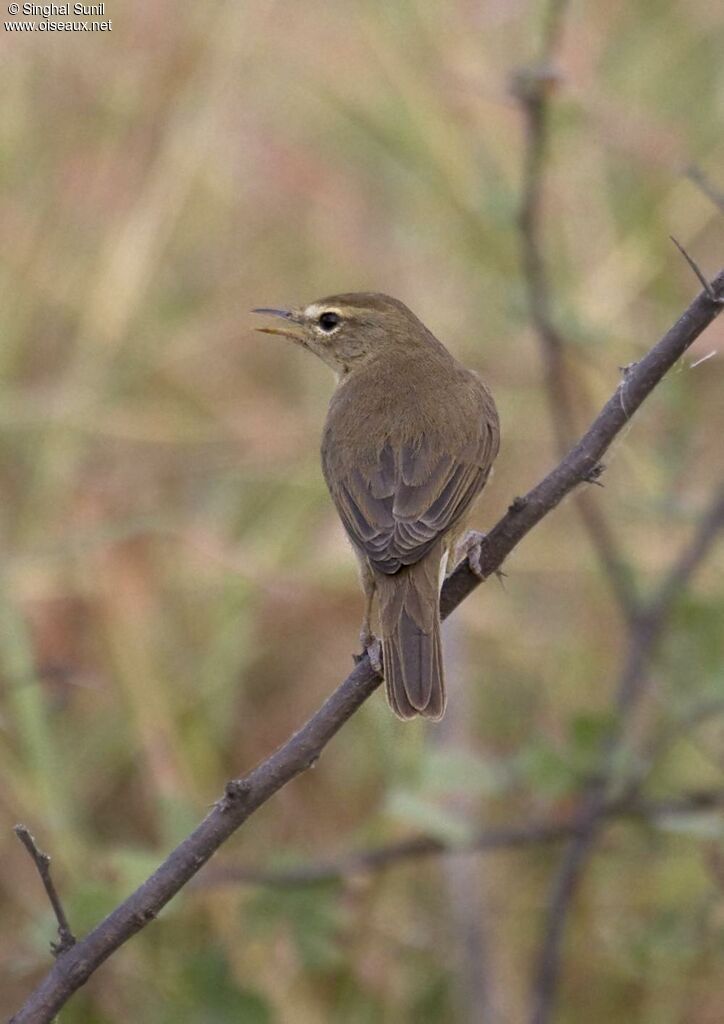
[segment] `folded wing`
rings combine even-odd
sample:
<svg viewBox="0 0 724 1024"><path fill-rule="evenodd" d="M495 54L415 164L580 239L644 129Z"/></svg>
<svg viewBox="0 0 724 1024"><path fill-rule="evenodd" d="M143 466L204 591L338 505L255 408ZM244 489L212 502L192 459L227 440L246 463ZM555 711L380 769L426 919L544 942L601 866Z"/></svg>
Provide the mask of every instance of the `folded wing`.
<svg viewBox="0 0 724 1024"><path fill-rule="evenodd" d="M424 438L417 444L395 445L389 442L382 448L375 466L366 473L356 469L332 484L332 495L348 534L358 549L364 553L375 570L388 575L419 561L429 552L437 540L456 525L483 486L496 453L493 432L485 425L481 435L455 454L439 454L439 447L430 445Z"/></svg>

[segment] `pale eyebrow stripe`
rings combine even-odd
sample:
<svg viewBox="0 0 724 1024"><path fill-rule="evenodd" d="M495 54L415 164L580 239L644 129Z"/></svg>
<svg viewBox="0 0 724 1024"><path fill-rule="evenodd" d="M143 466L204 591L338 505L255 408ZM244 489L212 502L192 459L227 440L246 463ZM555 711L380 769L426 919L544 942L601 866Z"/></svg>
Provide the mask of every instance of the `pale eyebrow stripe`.
<svg viewBox="0 0 724 1024"><path fill-rule="evenodd" d="M317 303L313 303L304 309L304 316L313 319L318 317L323 312L333 312L340 316L343 316L341 308Z"/></svg>

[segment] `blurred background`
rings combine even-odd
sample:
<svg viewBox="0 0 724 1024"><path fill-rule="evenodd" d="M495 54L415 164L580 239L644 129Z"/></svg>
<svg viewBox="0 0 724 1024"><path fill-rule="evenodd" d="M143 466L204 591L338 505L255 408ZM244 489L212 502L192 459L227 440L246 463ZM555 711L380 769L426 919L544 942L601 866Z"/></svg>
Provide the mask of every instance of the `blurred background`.
<svg viewBox="0 0 724 1024"><path fill-rule="evenodd" d="M342 290L381 290L402 298L464 363L483 372L500 406L503 448L474 525L488 528L557 461L538 340L528 320L517 223L526 139L524 118L510 82L539 53L545 6L532 0L353 2L264 0L208 5L108 0L111 33L0 33L0 323L0 923L0 1010L9 1015L47 970L54 923L37 875L11 828L22 820L49 852L74 930L81 935L140 883L217 799L227 778L252 768L295 730L350 670L362 609L354 561L327 495L318 463L319 436L333 381L322 363L254 329L251 306L296 304ZM482 827L567 815L595 759L626 645L626 628L572 501L565 502L513 552L503 587L493 578L463 605L447 628L450 713L441 726L396 722L378 692L351 720L315 767L260 810L152 926L121 949L62 1012L64 1024L248 1021L252 1023L524 1021L557 846L410 861L313 887L223 883L221 868L302 866L425 833L459 844ZM640 358L687 306L700 287L669 239L673 234L710 275L721 267L722 211L687 169L724 188L724 19L706 0L574 4L558 47L542 237L580 427L616 389L620 367ZM701 814L610 826L589 866L567 933L558 1021L715 1024L724 1000L724 878L721 816ZM695 529L723 467L722 326L714 324L655 392L610 454L604 489L594 489L639 594L649 594ZM723 785L722 548L717 548L678 600L627 749L653 799Z"/></svg>

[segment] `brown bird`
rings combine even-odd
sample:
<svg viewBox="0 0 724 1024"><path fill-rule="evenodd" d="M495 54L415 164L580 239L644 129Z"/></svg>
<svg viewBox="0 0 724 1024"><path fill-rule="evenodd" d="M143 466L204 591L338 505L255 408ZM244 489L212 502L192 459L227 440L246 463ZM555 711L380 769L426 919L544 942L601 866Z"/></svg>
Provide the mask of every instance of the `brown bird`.
<svg viewBox="0 0 724 1024"><path fill-rule="evenodd" d="M259 328L266 333L284 335L317 355L335 371L338 383L330 403L321 444L322 465L328 488L359 561L367 603L360 637L376 668L380 667L379 646L372 632L373 600L377 593L387 696L394 713L406 720L418 714L437 720L444 714L446 701L440 635L439 593L453 554L473 550L482 535L474 533L458 547L472 503L485 484L499 447L499 421L492 395L477 373L463 367L401 301L379 293L338 294L292 310L260 308L253 311L283 318L289 326Z"/></svg>

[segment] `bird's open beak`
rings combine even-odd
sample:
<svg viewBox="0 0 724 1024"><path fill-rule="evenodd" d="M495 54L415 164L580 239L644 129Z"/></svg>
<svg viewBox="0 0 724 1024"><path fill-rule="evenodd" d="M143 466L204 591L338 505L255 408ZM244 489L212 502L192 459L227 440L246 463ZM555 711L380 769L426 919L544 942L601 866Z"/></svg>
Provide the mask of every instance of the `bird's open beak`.
<svg viewBox="0 0 724 1024"><path fill-rule="evenodd" d="M301 319L298 313L292 310L288 310L262 307L251 310L252 313L279 317L291 323L301 323ZM296 342L304 344L304 339L302 335L287 328L278 327L260 327L255 329L262 333L284 336L290 338Z"/></svg>

